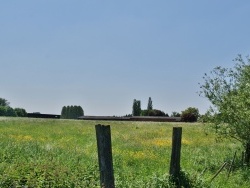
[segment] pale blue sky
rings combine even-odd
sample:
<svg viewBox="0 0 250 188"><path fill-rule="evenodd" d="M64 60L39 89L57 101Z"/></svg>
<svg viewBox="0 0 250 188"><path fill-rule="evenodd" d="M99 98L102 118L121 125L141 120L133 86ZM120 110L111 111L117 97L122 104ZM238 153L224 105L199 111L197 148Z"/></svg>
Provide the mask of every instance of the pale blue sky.
<svg viewBox="0 0 250 188"><path fill-rule="evenodd" d="M2 0L0 6L0 97L7 99L13 107L21 107L30 112L52 113L59 114L63 105L82 105L86 115L123 115L131 113L133 99L141 100L143 109L147 106L148 97L152 98L154 107L170 114L173 110L179 112L191 106L199 108L200 112L204 113L209 106L208 100L198 96L199 87L198 82L202 82L202 75L218 65L227 66L233 66L233 60L239 53L246 57L250 51L250 1L244 0L192 0L180 1L158 0L154 1L142 0L111 1L93 0Z"/></svg>

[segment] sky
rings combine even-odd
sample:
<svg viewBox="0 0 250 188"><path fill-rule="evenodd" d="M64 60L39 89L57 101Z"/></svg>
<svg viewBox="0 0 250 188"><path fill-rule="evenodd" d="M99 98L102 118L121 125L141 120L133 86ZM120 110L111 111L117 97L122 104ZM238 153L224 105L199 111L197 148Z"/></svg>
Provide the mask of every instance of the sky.
<svg viewBox="0 0 250 188"><path fill-rule="evenodd" d="M60 114L63 106L72 105L81 105L86 115L112 115L120 116L132 113L133 99L141 100L142 109L146 109L149 96L153 102L153 108L158 109L170 114L174 111L180 112L189 107L197 107L202 115L210 105L209 101L196 93L200 91L198 83L203 82L202 76L217 66L232 67L235 62L231 61L239 54L246 56L250 53L250 26L249 22L250 14L250 0L188 0L184 1L156 0L128 0L124 1L110 0L15 0L9 0L0 2L0 97L8 100L13 108L20 107L31 113L36 112L54 114Z"/></svg>

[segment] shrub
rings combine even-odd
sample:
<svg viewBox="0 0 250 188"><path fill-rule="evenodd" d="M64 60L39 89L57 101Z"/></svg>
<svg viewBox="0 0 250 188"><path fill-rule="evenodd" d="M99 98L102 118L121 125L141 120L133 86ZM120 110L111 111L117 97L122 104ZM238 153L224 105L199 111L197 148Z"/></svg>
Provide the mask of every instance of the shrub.
<svg viewBox="0 0 250 188"><path fill-rule="evenodd" d="M173 111L175 112L172 112L171 117L181 117L181 114L177 112Z"/></svg>
<svg viewBox="0 0 250 188"><path fill-rule="evenodd" d="M193 107L190 107L186 109L187 110L182 111L181 116L181 121L186 122L196 122L199 116L199 111L198 109Z"/></svg>
<svg viewBox="0 0 250 188"><path fill-rule="evenodd" d="M17 115L14 109L8 106L0 106L0 116L7 116L16 117Z"/></svg>
<svg viewBox="0 0 250 188"><path fill-rule="evenodd" d="M154 109L152 110L142 110L141 112L141 116L168 116L168 114L166 114L162 111L160 110Z"/></svg>
<svg viewBox="0 0 250 188"><path fill-rule="evenodd" d="M27 117L27 113L25 109L21 108L15 108L14 110L17 116L20 117Z"/></svg>

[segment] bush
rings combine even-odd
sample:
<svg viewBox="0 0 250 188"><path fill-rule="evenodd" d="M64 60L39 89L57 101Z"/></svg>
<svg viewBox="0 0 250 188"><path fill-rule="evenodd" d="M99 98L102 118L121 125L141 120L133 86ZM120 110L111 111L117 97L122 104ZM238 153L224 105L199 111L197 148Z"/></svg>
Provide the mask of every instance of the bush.
<svg viewBox="0 0 250 188"><path fill-rule="evenodd" d="M6 112L6 107L4 106L0 106L0 116L5 116Z"/></svg>
<svg viewBox="0 0 250 188"><path fill-rule="evenodd" d="M160 110L154 109L152 110L142 110L141 112L141 116L168 116L168 114L166 114L162 111Z"/></svg>
<svg viewBox="0 0 250 188"><path fill-rule="evenodd" d="M173 111L175 112L172 112L171 117L181 117L181 114L177 112Z"/></svg>
<svg viewBox="0 0 250 188"><path fill-rule="evenodd" d="M187 110L182 111L181 116L181 121L186 122L196 122L199 116L199 111L198 109L193 107L190 107L186 109Z"/></svg>
<svg viewBox="0 0 250 188"><path fill-rule="evenodd" d="M15 111L17 116L20 117L27 117L27 113L25 109L21 108L15 108L14 111Z"/></svg>
<svg viewBox="0 0 250 188"><path fill-rule="evenodd" d="M14 109L10 107L6 106L0 106L0 116L6 116L17 117L17 115Z"/></svg>

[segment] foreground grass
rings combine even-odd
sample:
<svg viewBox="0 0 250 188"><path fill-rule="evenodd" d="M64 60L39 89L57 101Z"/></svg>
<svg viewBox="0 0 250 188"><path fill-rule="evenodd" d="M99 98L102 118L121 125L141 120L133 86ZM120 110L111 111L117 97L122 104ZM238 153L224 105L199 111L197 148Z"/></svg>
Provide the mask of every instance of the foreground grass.
<svg viewBox="0 0 250 188"><path fill-rule="evenodd" d="M241 168L235 169L227 179L228 170L224 170L211 182L210 180L223 163L232 159L235 151L240 155L241 148L239 144L231 141L216 141L215 135L209 125L196 124L137 122L111 122L89 121L59 120L31 119L21 118L0 118L0 187L99 187L99 178L95 131L95 124L111 124L113 157L116 187L171 187L168 176L170 159L172 130L173 126L183 126L182 148L181 165L186 183L186 187L249 187L250 180L249 178L250 170Z"/></svg>

